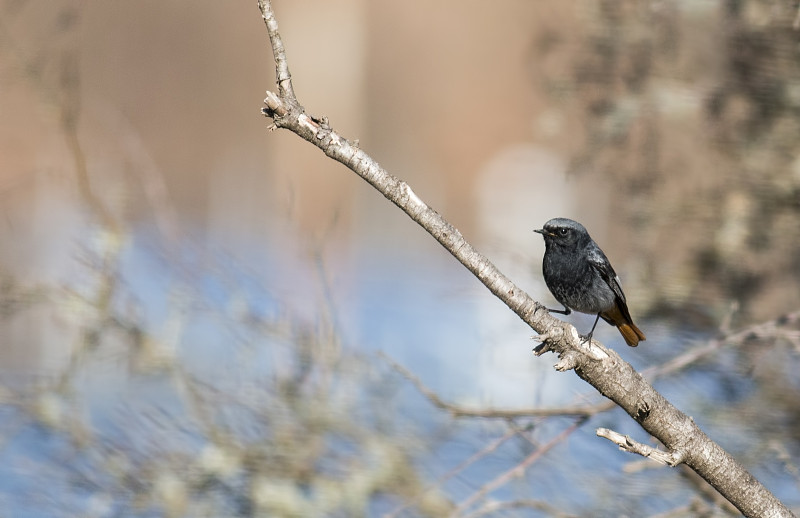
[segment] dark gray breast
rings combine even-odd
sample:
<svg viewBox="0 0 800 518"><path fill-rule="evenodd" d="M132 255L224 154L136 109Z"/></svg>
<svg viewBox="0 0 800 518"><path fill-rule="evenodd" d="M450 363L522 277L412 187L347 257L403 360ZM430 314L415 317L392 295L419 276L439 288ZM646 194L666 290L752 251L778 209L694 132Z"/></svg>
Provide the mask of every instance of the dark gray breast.
<svg viewBox="0 0 800 518"><path fill-rule="evenodd" d="M595 314L611 309L615 302L615 293L588 260L585 254L578 251L567 251L552 246L544 255L543 266L543 273L546 284L556 299L565 306L579 312Z"/></svg>

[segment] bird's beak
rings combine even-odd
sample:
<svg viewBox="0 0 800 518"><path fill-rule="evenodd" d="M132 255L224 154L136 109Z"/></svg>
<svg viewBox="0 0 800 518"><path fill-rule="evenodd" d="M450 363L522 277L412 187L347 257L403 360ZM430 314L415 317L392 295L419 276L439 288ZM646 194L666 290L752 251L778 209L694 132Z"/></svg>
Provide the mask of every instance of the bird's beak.
<svg viewBox="0 0 800 518"><path fill-rule="evenodd" d="M541 234L544 236L549 234L543 229L534 229L533 232Z"/></svg>

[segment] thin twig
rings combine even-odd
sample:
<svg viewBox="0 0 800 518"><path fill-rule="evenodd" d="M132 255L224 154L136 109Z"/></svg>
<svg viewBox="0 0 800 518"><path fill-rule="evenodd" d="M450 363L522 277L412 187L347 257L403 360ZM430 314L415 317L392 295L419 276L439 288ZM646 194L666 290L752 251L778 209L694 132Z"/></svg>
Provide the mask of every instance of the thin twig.
<svg viewBox="0 0 800 518"><path fill-rule="evenodd" d="M786 339L792 340L792 332L785 330L786 326L800 321L800 310L774 318L776 319L753 325L739 331L722 335L712 339L703 345L690 349L669 361L657 366L646 369L641 373L648 379L652 380L676 373L697 362L715 353L726 345L738 346L751 339L777 338L785 335Z"/></svg>
<svg viewBox="0 0 800 518"><path fill-rule="evenodd" d="M673 466L680 464L683 460L683 455L675 452L666 452L634 440L630 436L621 434L615 431L605 428L598 428L596 432L597 436L605 438L618 445L621 450L637 454L664 465Z"/></svg>
<svg viewBox="0 0 800 518"><path fill-rule="evenodd" d="M617 406L610 400L596 405L585 406L543 408L533 408L513 410L481 409L470 409L444 401L438 394L423 383L419 378L404 367L400 365L383 352L378 355L385 360L390 366L414 385L420 393L424 395L434 406L449 413L452 417L466 417L512 419L526 417L580 416L592 416L612 409Z"/></svg>
<svg viewBox="0 0 800 518"><path fill-rule="evenodd" d="M482 486L478 491L462 502L451 516L462 516L465 511L479 500L516 478L521 477L529 467L555 446L563 441L583 424L589 418L585 417L580 417L570 426L531 454L517 465L496 477Z"/></svg>
<svg viewBox="0 0 800 518"><path fill-rule="evenodd" d="M503 511L519 509L536 509L544 512L549 516L560 518L573 518L577 515L566 513L559 508L544 501L527 499L529 500L515 500L503 502L487 502L482 506L471 513L465 515L461 518L478 518L489 515L496 516Z"/></svg>
<svg viewBox="0 0 800 518"><path fill-rule="evenodd" d="M395 518L404 510L415 505L422 500L424 495L442 485L448 480L455 476L463 471L475 462L495 451L503 444L517 435L516 429L509 429L504 435L494 440L485 446L480 450L450 470L431 484L426 487L420 492L418 496L400 506L384 517L387 518Z"/></svg>

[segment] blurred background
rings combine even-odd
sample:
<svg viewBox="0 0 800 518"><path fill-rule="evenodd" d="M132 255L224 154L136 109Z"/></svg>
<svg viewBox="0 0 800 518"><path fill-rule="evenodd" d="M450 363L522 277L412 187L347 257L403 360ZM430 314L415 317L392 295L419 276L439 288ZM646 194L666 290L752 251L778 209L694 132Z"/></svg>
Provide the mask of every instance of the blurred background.
<svg viewBox="0 0 800 518"><path fill-rule="evenodd" d="M554 356L533 357L531 331L408 218L352 173L288 131L271 131L259 111L265 90L274 88L274 62L256 2L3 0L0 5L0 512L4 516L271 516L718 516L732 513L713 491L685 470L662 468L616 449L593 432L602 425L649 443L642 430L573 375L553 372ZM605 250L621 277L633 315L649 339L636 349L626 348L616 330L600 323L596 336L654 379L656 387L797 512L800 507L800 143L800 15L796 2L756 0L656 1L453 1L277 0L275 7L300 102L410 185L518 285L546 304L555 305L541 279L542 238L530 232L554 216L580 220ZM515 417L455 417L432 403L431 394L464 410L519 410ZM602 410L590 416L538 416L525 410L579 407ZM566 318L585 332L594 319L573 314Z"/></svg>

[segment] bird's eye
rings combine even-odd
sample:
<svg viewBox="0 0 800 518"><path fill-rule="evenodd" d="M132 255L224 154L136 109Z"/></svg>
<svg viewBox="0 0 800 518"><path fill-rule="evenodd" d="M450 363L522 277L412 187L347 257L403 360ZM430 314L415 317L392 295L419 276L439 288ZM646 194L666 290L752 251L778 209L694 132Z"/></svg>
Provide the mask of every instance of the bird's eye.
<svg viewBox="0 0 800 518"><path fill-rule="evenodd" d="M566 228L560 228L559 230L558 228L558 233L563 236L565 236L568 234L569 230Z"/></svg>

